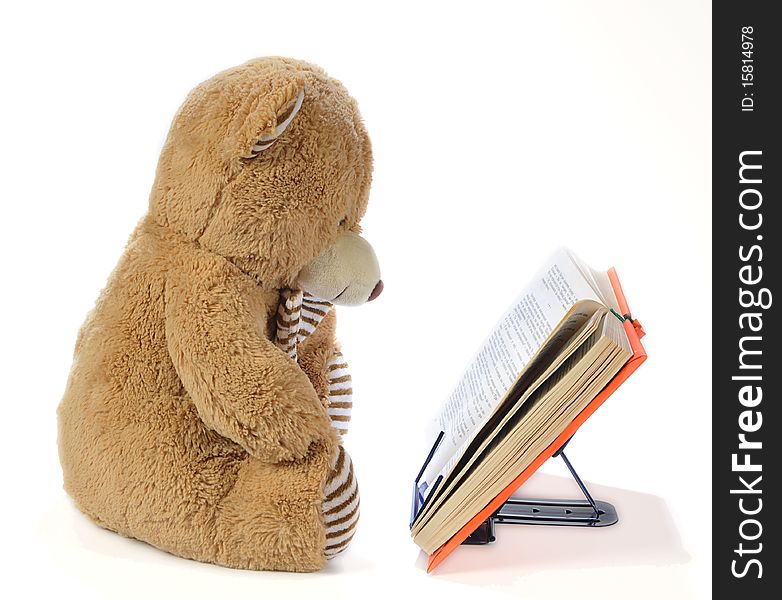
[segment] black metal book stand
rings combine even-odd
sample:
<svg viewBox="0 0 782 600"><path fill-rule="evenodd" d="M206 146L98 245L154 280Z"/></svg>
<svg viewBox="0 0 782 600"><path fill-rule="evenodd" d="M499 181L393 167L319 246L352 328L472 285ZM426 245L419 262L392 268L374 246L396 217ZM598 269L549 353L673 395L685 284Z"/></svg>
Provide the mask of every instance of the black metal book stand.
<svg viewBox="0 0 782 600"><path fill-rule="evenodd" d="M483 545L496 541L495 525L499 523L506 524L600 527L609 526L618 522L617 511L612 504L601 501L595 501L564 452L570 438L552 455L561 457L583 494L585 500L533 499L510 498L494 513L478 526L474 532L462 543L466 545ZM411 529L416 517L425 506L427 499L431 497L442 480L442 475L435 481L429 494L426 494L426 483L420 481L426 468L444 436L444 432L440 432L415 480L410 525Z"/></svg>

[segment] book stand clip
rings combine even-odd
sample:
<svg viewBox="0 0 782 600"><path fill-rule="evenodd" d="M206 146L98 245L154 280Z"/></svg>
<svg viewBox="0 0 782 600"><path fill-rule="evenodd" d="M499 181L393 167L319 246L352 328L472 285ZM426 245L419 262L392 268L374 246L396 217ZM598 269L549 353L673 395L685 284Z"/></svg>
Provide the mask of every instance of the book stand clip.
<svg viewBox="0 0 782 600"><path fill-rule="evenodd" d="M583 494L586 500L532 499L510 498L493 514L477 527L475 531L461 544L466 545L484 545L496 541L495 525L499 523L505 524L598 527L610 526L618 522L617 511L612 504L602 501L595 501L563 451L570 441L571 437L552 455L561 457ZM442 474L435 482L430 493L425 496L426 483L420 484L420 479L444 436L442 430L436 440L415 480L410 528L417 516L442 480Z"/></svg>

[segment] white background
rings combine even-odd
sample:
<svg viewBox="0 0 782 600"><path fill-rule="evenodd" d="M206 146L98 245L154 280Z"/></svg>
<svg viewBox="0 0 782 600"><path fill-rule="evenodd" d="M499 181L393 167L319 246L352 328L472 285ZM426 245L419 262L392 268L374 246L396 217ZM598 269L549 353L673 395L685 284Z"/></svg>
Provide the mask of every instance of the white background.
<svg viewBox="0 0 782 600"><path fill-rule="evenodd" d="M0 50L3 78L0 157L4 211L0 226L3 409L2 490L4 588L21 592L92 597L362 597L372 596L573 598L706 597L710 590L710 197L711 109L710 4L702 1L588 2L471 3L271 3L259 1L243 3L24 4L4 8ZM379 254L386 290L372 305L340 311L339 333L353 370L356 404L347 446L355 461L362 492L361 527L348 553L315 575L242 572L186 561L99 529L75 511L62 489L56 445L55 410L64 388L77 331L145 208L159 151L172 116L191 87L216 72L257 55L290 55L318 63L343 82L358 100L374 144L376 166L372 197L363 230ZM646 328L649 362L581 429L569 452L583 476L619 506L622 522L612 529L571 531L505 526L493 548L461 548L433 575L426 575L406 527L412 480L427 448L421 432L484 337L550 251L567 244L594 267L617 266L631 306ZM537 483L544 493L564 485L560 465L547 465Z"/></svg>

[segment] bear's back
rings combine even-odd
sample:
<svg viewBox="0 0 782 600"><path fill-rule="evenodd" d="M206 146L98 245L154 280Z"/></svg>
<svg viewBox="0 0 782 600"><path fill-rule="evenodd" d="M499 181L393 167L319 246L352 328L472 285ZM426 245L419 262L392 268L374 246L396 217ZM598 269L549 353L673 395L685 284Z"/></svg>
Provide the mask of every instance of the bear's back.
<svg viewBox="0 0 782 600"><path fill-rule="evenodd" d="M139 227L79 332L66 391L58 409L58 442L66 489L83 511L105 526L125 534L144 539L143 531L154 518L158 520L167 512L170 498L155 495L156 486L181 473L180 484L202 500L224 494L222 478L213 479L217 486L204 486L202 468L217 469L229 476L226 486L246 454L237 445L208 430L200 420L176 373L167 348L165 330L165 288L168 271L184 249ZM128 504L135 505L138 511L127 512Z"/></svg>

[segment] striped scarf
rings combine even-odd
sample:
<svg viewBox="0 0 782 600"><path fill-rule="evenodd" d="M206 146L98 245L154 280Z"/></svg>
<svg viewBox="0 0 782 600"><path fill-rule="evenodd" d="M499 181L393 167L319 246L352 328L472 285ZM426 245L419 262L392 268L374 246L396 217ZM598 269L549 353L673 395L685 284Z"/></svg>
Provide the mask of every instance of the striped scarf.
<svg viewBox="0 0 782 600"><path fill-rule="evenodd" d="M324 523L326 530L326 541L325 556L330 559L344 550L352 539L359 516L359 493L350 457L341 445L331 461L331 471L325 484L323 504ZM309 337L332 308L332 304L300 290L283 290L277 313L277 329L274 343L292 359L298 361L298 346ZM352 407L352 383L347 364L341 352L337 349L326 365L329 381L327 397L322 399L336 431L342 436L346 434Z"/></svg>

